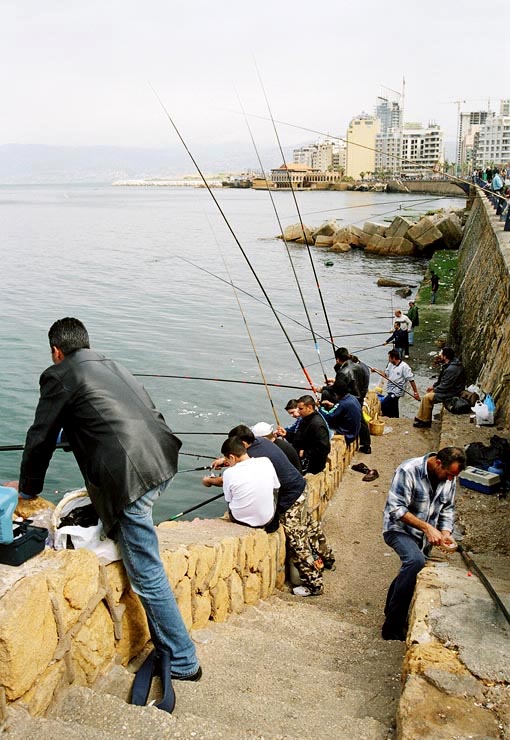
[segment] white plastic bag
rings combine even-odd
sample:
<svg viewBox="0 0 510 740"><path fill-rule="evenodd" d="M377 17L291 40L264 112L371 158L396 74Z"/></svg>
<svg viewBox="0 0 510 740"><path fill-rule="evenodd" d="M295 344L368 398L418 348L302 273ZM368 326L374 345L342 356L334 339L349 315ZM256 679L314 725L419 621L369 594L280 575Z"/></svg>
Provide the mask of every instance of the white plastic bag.
<svg viewBox="0 0 510 740"><path fill-rule="evenodd" d="M64 526L59 528L60 521L77 507L89 505L91 501L86 490L79 489L67 493L62 499L54 510L52 519L53 543L54 549L58 550L67 549L68 535L75 549L85 548L95 552L103 565L121 559L120 551L116 542L106 536L101 520L97 525L86 527L75 525Z"/></svg>
<svg viewBox="0 0 510 740"><path fill-rule="evenodd" d="M494 425L494 412L484 403L478 400L473 408L472 406L472 410L475 414L476 422L476 426L489 425Z"/></svg>

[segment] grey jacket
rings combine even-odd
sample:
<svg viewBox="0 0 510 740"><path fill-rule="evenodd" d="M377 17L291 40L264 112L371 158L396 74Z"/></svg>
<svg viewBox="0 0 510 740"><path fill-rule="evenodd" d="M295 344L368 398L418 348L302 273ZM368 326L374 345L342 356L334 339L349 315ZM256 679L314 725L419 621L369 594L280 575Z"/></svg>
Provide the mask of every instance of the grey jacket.
<svg viewBox="0 0 510 740"><path fill-rule="evenodd" d="M433 385L435 401L442 402L458 395L465 387L466 378L464 369L459 360L455 358L442 367L439 374L438 381Z"/></svg>
<svg viewBox="0 0 510 740"><path fill-rule="evenodd" d="M21 467L19 489L27 494L36 495L42 491L46 471L56 445L58 435L62 427L82 473L88 493L107 532L111 532L122 509L148 491L174 476L176 472L178 453L181 443L172 433L145 390L125 368L90 349L81 349L69 355L60 363L47 368L40 377L40 397L32 427L28 430Z"/></svg>

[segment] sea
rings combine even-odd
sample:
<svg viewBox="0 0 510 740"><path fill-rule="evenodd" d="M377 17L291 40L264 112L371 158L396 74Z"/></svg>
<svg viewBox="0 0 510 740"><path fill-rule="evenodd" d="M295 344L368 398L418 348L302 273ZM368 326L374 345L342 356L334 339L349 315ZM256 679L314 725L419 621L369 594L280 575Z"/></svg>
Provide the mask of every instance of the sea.
<svg viewBox="0 0 510 740"><path fill-rule="evenodd" d="M286 401L308 392L301 362L318 386L332 371L334 361L327 320L338 346L346 346L373 367L385 368L388 348L381 346L391 331L394 308L407 306L391 288L376 287L377 277L394 277L418 286L427 268L425 259L371 256L358 249L338 254L321 249L292 244L285 248L275 210L283 227L299 221L291 192L273 193L275 209L266 191L213 189L216 204L207 189L182 187L116 187L109 185L66 184L62 185L0 185L2 300L0 383L0 447L23 444L37 404L39 375L51 362L47 331L56 318L78 316L87 326L93 348L120 362L137 374L169 425L182 440L179 470L171 487L154 509L157 523L205 501L219 491L201 486L202 471L191 469L207 466L218 453L228 430L239 423L276 422L256 357L268 382L292 387L269 388L278 419L284 427L290 420L284 409ZM414 215L441 208L462 208L464 199L366 192L307 191L295 194L303 222L312 228L331 218L341 225L390 220L397 215ZM83 482L72 454L56 449L47 473L43 495L56 503L65 491L80 487ZM21 451L0 451L0 481L18 479ZM189 513L185 518L218 516L225 510L221 500ZM287 332L288 340L266 300L258 278ZM318 341L313 342L310 323ZM380 384L375 375L371 386Z"/></svg>

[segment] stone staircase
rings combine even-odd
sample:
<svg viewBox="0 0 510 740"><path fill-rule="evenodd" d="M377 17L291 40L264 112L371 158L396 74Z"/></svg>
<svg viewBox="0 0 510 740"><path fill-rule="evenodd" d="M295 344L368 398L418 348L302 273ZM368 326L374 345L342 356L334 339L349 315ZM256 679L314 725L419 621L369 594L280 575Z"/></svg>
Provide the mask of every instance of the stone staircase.
<svg viewBox="0 0 510 740"><path fill-rule="evenodd" d="M306 599L299 600L287 593L273 597L224 624L215 625L196 636L208 640L197 647L205 675L199 683L175 682L177 705L172 717L152 707L139 708L126 704L134 674L118 665L93 690L80 687L70 688L47 719L33 718L21 711L11 714L7 736L13 740L43 740L134 739L147 740L167 738L226 739L279 738L289 740L314 737L318 740L383 740L390 736L395 712L395 696L391 696L391 678L398 685L398 673L390 676L396 645L382 642L374 630L342 620L335 612L321 609L320 600ZM152 698L158 698L159 682L155 681ZM381 663L389 667L381 673Z"/></svg>

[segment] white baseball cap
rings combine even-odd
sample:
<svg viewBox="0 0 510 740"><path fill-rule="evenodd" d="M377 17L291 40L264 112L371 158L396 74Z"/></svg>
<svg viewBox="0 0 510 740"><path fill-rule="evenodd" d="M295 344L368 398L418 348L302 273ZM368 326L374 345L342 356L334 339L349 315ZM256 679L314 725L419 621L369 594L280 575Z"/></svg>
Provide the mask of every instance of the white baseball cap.
<svg viewBox="0 0 510 740"><path fill-rule="evenodd" d="M264 422L260 422L251 427L251 430L256 437L264 437L270 435L274 429L274 425Z"/></svg>

